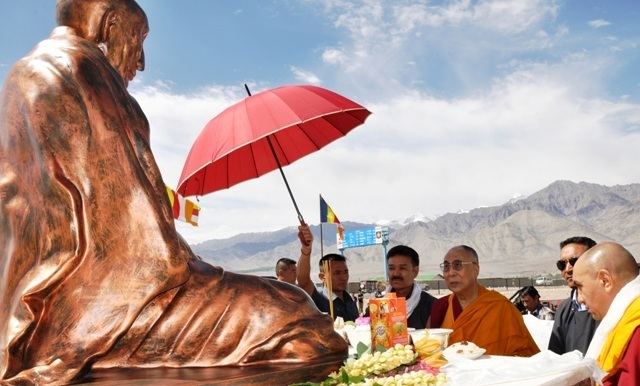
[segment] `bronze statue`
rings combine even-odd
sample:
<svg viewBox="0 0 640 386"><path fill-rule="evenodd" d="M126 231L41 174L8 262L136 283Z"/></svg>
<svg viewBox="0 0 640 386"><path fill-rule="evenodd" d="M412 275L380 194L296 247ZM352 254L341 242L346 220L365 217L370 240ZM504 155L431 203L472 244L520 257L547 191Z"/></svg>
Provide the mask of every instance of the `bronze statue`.
<svg viewBox="0 0 640 386"><path fill-rule="evenodd" d="M134 0L58 0L57 9L58 28L12 68L4 84L0 101L0 378L9 383L66 383L91 368L131 367L183 367L236 366L310 362L321 359L341 359L346 353L346 343L334 332L330 318L319 313L307 295L290 284L227 272L200 261L176 232L161 176L149 146L149 128L145 115L127 89L128 82L144 67L143 41L148 31L147 17Z"/></svg>

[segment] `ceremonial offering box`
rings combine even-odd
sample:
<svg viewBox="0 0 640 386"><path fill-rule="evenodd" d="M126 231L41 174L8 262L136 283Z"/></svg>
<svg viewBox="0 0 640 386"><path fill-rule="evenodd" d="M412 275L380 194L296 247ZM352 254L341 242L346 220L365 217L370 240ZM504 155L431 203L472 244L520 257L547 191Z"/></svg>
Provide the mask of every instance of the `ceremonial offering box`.
<svg viewBox="0 0 640 386"><path fill-rule="evenodd" d="M409 336L407 328L407 314L406 299L401 297L396 297L394 293L390 293L386 297L373 299L369 300L369 309L371 321L371 331L372 349L376 349L380 347L387 348L393 347L396 344L409 344Z"/></svg>

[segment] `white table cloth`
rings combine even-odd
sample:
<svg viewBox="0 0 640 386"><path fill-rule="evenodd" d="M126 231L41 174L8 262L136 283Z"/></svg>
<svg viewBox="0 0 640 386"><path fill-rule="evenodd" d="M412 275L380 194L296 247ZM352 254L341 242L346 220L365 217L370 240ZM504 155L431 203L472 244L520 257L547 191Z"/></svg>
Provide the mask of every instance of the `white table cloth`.
<svg viewBox="0 0 640 386"><path fill-rule="evenodd" d="M544 351L529 358L521 357L495 356L483 356L475 360L461 359L451 363L441 369L449 378L448 386L455 386L472 385L476 386L493 385L528 386L550 386L573 385L598 373L597 367L594 361L590 359L584 359L581 353L577 351L560 355L554 353L550 351Z"/></svg>

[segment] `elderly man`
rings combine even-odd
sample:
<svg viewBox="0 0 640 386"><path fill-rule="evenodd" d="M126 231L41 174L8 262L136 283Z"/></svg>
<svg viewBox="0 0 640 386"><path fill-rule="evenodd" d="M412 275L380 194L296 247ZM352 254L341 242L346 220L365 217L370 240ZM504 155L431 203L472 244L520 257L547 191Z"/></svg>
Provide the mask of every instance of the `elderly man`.
<svg viewBox="0 0 640 386"><path fill-rule="evenodd" d="M333 304L334 318L341 317L345 321L353 321L358 318L359 314L358 306L352 296L348 293L347 289L349 278L349 272L345 256L338 254L328 254L322 257L319 262L319 279L325 284L321 291L318 291L310 277L310 262L311 248L313 237L307 225L304 224L299 227L299 237L302 243L301 254L298 264L298 274L297 278L298 286L303 289L309 294L319 310L326 313L330 312L330 297ZM327 286L328 276L324 269L324 264L325 260L329 265L331 276L332 291L330 294Z"/></svg>
<svg viewBox="0 0 640 386"><path fill-rule="evenodd" d="M431 314L430 327L440 327L453 329L449 342L450 344L462 341L470 341L487 350L488 355L530 356L540 351L529 333L524 323L522 316L509 300L499 293L487 289L478 283L479 267L478 255L474 249L465 245L460 245L452 248L447 253L441 266L446 284L453 294L439 299L434 303Z"/></svg>
<svg viewBox="0 0 640 386"><path fill-rule="evenodd" d="M585 354L598 323L593 319L584 306L578 302L578 292L575 287L573 277L573 268L581 255L597 243L589 237L575 236L560 242L560 259L557 263L557 267L561 272L567 284L571 289L571 294L568 299L564 300L556 310L554 324L548 347L552 351L561 354L575 350Z"/></svg>
<svg viewBox="0 0 640 386"><path fill-rule="evenodd" d="M389 283L391 287L390 292L395 292L397 297L406 297L408 321L408 327L419 329L424 329L431 312L432 305L436 298L421 289L415 280L419 272L419 255L415 250L407 246L399 245L390 249L386 255Z"/></svg>
<svg viewBox="0 0 640 386"><path fill-rule="evenodd" d="M589 346L586 356L596 359L599 366L607 373L603 380L603 385L640 385L640 280L637 262L629 252L618 243L604 242L588 250L577 262L573 271L573 282L579 293L578 298L581 303L585 304L593 318L601 321Z"/></svg>
<svg viewBox="0 0 640 386"><path fill-rule="evenodd" d="M49 37L12 68L4 84L0 100L0 334L0 383L19 384L65 384L92 367L190 367L247 365L277 362L302 363L332 357L341 361L348 346L334 331L330 319L321 315L303 292L281 282L229 273L200 261L176 232L164 184L149 145L149 126L145 116L126 86L144 66L143 42L149 30L145 13L133 0L58 0L57 7L58 26ZM258 303L254 298L257 292L263 296Z"/></svg>

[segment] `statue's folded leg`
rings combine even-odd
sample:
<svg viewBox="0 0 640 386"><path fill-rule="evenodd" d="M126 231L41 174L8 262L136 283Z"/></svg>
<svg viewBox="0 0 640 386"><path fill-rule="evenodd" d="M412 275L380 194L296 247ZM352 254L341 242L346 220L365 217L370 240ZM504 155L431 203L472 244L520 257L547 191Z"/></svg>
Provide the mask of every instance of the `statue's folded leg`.
<svg viewBox="0 0 640 386"><path fill-rule="evenodd" d="M320 313L306 293L294 286L273 280L225 272L220 268L194 259L189 262L191 279L180 288L169 291L145 308L128 333L120 339L108 355L95 363L94 368L125 367L182 367L223 366L286 363L300 363L323 360L338 360L346 356L347 343L334 332L331 318Z"/></svg>

